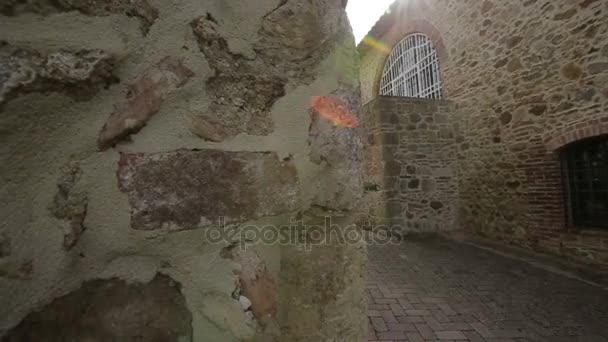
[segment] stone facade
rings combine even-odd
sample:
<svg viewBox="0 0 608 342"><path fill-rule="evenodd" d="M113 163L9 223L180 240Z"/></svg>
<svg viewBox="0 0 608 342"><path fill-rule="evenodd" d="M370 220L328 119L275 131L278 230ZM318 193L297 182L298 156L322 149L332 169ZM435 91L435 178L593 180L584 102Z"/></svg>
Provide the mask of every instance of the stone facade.
<svg viewBox="0 0 608 342"><path fill-rule="evenodd" d="M255 1L61 0L0 0L0 179L0 339L8 341L34 340L131 341L301 341L363 341L365 334L364 270L366 257L365 245L334 242L310 248L311 237L304 230L295 240L277 241L293 222L316 223L333 214L344 227L356 221L363 194L361 174L362 150L358 56L342 0L294 1L270 0Z"/></svg>
<svg viewBox="0 0 608 342"><path fill-rule="evenodd" d="M383 223L394 228L392 232L435 232L458 229L458 188L455 138L459 133L457 124L453 123L453 107L448 101L381 96L366 104L363 109L368 137L365 151L366 161L366 181L368 189L367 201L373 221Z"/></svg>
<svg viewBox="0 0 608 342"><path fill-rule="evenodd" d="M450 114L462 131L462 136L453 143L457 155L460 201L459 218L461 227L489 237L532 248L562 254L597 264L608 264L608 232L604 230L587 230L569 226L566 220L559 156L559 149L570 142L607 133L608 111L608 2L595 0L523 1L451 1L429 0L425 1L398 1L370 32L370 37L359 46L362 62L361 82L363 103L368 103L377 97L379 80L387 54L396 43L410 33L421 32L429 36L438 50L445 98L455 104L455 112Z"/></svg>

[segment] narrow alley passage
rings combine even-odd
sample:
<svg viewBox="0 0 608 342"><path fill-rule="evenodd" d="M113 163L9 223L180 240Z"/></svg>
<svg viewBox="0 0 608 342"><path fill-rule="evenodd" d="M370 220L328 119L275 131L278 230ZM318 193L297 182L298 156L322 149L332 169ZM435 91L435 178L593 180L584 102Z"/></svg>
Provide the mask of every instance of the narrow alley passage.
<svg viewBox="0 0 608 342"><path fill-rule="evenodd" d="M568 278L472 246L438 238L419 239L402 242L398 245L368 247L370 260L367 291L369 324L368 341L454 341L458 340L483 341L608 341L608 291L577 280Z"/></svg>

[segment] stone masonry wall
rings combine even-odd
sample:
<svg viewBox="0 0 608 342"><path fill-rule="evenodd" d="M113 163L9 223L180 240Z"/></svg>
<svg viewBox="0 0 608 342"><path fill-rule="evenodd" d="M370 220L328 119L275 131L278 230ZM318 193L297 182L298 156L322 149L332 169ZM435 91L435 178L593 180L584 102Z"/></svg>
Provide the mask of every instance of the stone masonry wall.
<svg viewBox="0 0 608 342"><path fill-rule="evenodd" d="M334 214L341 228L355 222L363 191L358 58L342 0L195 1L131 0L84 1L78 0L0 0L0 201L0 337L1 341L46 340L111 341L363 341L365 334L364 270L366 255L364 242L345 245L335 242L312 248L306 229L279 245L295 221L307 226ZM244 231L261 233L241 238Z"/></svg>
<svg viewBox="0 0 608 342"><path fill-rule="evenodd" d="M458 125L454 123L453 107L448 101L380 96L365 105L363 111L365 117L364 121L368 138L365 146L366 166L366 187L368 191L366 198L372 221L385 224L402 233L415 232L434 232L458 229L458 188L456 156Z"/></svg>
<svg viewBox="0 0 608 342"><path fill-rule="evenodd" d="M398 1L370 33L373 39L358 46L362 59L362 96L364 104L376 97L379 77L384 61L394 44L410 33L421 32L430 36L439 52L445 97L456 104L456 114L465 137L457 145L459 165L460 226L483 235L540 250L558 253L594 263L608 264L608 232L599 230L583 230L566 225L558 151L567 142L608 133L608 2L595 0L535 0L517 1L429 0L425 1Z"/></svg>

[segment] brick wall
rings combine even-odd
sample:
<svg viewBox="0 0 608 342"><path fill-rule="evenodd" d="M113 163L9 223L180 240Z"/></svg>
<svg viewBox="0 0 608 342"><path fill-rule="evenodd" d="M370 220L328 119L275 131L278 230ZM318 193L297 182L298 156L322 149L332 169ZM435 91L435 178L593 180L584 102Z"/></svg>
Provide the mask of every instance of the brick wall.
<svg viewBox="0 0 608 342"><path fill-rule="evenodd" d="M365 123L368 134L366 149L366 171L368 188L368 200L371 215L376 221L390 225L394 228L401 227L406 231L433 232L457 228L458 192L456 156L456 143L457 127L453 121L453 105L447 101L382 96L373 100L364 107Z"/></svg>
<svg viewBox="0 0 608 342"><path fill-rule="evenodd" d="M358 46L362 57L362 96L365 104L376 97L379 76L388 53L399 40L413 32L423 32L432 39L438 49L446 98L456 104L456 116L464 136L457 143L460 202L460 223L462 227L489 237L528 247L570 256L594 263L608 264L608 230L580 230L566 224L558 150L564 145L583 138L607 133L604 128L608 121L608 2L595 0L521 1L452 1L428 0L397 2L371 31L373 39Z"/></svg>

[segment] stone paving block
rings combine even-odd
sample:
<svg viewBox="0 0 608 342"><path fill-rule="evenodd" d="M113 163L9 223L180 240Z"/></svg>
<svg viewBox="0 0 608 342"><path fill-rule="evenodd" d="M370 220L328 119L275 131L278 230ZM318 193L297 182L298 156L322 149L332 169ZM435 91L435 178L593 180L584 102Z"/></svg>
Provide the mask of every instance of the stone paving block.
<svg viewBox="0 0 608 342"><path fill-rule="evenodd" d="M389 330L385 322L382 317L370 317L371 324L373 328L376 332L385 332Z"/></svg>
<svg viewBox="0 0 608 342"><path fill-rule="evenodd" d="M398 302L394 299L381 298L377 298L373 301L377 304L393 304Z"/></svg>
<svg viewBox="0 0 608 342"><path fill-rule="evenodd" d="M367 304L368 310L390 310L390 308L388 305L382 304Z"/></svg>
<svg viewBox="0 0 608 342"><path fill-rule="evenodd" d="M444 314L450 316L455 315L458 313L452 309L448 304L444 303L438 303L437 306L442 310Z"/></svg>
<svg viewBox="0 0 608 342"><path fill-rule="evenodd" d="M464 331L463 334L467 337L469 341L474 342L482 342L486 341L485 339L480 336L480 335L473 331Z"/></svg>
<svg viewBox="0 0 608 342"><path fill-rule="evenodd" d="M381 314L383 318L386 323L398 323L397 319L395 317L392 312L393 311L381 311Z"/></svg>
<svg viewBox="0 0 608 342"><path fill-rule="evenodd" d="M467 340L467 338L462 332L458 331L436 331L435 333L440 340Z"/></svg>
<svg viewBox="0 0 608 342"><path fill-rule="evenodd" d="M474 322L476 323L471 323L471 327L481 336L485 338L491 338L495 337L494 335L483 323L479 322Z"/></svg>
<svg viewBox="0 0 608 342"><path fill-rule="evenodd" d="M431 315L431 312L427 310L405 310L407 315L410 316L427 316Z"/></svg>
<svg viewBox="0 0 608 342"><path fill-rule="evenodd" d="M406 337L405 332L401 331L389 331L387 332L383 332L377 333L378 339L382 341L389 341L402 339L406 339Z"/></svg>
<svg viewBox="0 0 608 342"><path fill-rule="evenodd" d="M420 334L416 333L407 333L406 336L407 334L408 341L413 342L424 342L424 340L422 336Z"/></svg>
<svg viewBox="0 0 608 342"><path fill-rule="evenodd" d="M452 330L469 331L474 330L468 323L460 322L452 322L450 323L442 323L442 327L447 330Z"/></svg>
<svg viewBox="0 0 608 342"><path fill-rule="evenodd" d="M393 324L388 324L388 329L391 331L396 331L413 332L417 332L417 330L414 324L407 324L401 323L397 324L391 323Z"/></svg>
<svg viewBox="0 0 608 342"><path fill-rule="evenodd" d="M435 334L431 328L428 325L424 324L415 324L419 334L425 339L433 339L437 338Z"/></svg>
<svg viewBox="0 0 608 342"><path fill-rule="evenodd" d="M424 323L424 317L422 316L400 316L396 318L402 323Z"/></svg>
<svg viewBox="0 0 608 342"><path fill-rule="evenodd" d="M441 323L438 322L434 317L430 316L424 316L424 319L426 323L432 330L436 331L441 330L445 330Z"/></svg>
<svg viewBox="0 0 608 342"><path fill-rule="evenodd" d="M404 316L406 315L404 310L403 309L399 304L393 303L394 304L389 304L390 307L392 312L393 312L394 316Z"/></svg>
<svg viewBox="0 0 608 342"><path fill-rule="evenodd" d="M399 298L398 301L402 308L407 310L411 310L415 308L413 306L407 299L401 298Z"/></svg>
<svg viewBox="0 0 608 342"><path fill-rule="evenodd" d="M453 242L438 239L426 241L405 241L395 246L370 246L370 280L374 282L383 300L385 295L404 294L389 304L369 304L371 317L382 318L387 328L381 335L373 336L378 341L470 341L474 342L491 341L540 341L554 342L567 341L597 341L607 342L608 332L608 294L604 291L580 282L534 268L524 263L493 255L470 246L460 245ZM408 256L407 264L399 257L405 250ZM525 281L521 277L512 275L514 270L526 276ZM397 304L404 312L403 316L395 313L399 311ZM412 328L417 331L405 330Z"/></svg>

